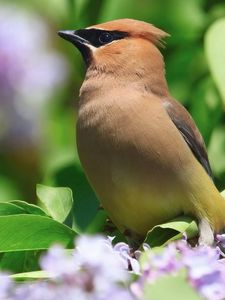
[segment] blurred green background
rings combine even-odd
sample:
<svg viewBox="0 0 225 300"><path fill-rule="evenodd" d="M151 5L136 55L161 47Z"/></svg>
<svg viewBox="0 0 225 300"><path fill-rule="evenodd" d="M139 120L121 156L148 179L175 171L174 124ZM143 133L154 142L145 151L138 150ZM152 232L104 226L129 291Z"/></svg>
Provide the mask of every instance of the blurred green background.
<svg viewBox="0 0 225 300"><path fill-rule="evenodd" d="M56 33L58 29L75 29L119 18L133 18L152 23L172 35L166 41L166 48L162 50L166 63L166 75L172 95L185 105L195 120L206 142L217 187L221 190L225 188L225 66L225 0L103 0L58 0L8 1L0 1L0 166L0 201L18 199L36 203L36 184L41 183L54 186L69 186L74 192L74 208L78 230L92 231L91 224L94 219L99 218L97 201L87 182L80 166L75 144L75 127L79 89L85 74L85 68L80 54L72 45L59 38Z"/></svg>

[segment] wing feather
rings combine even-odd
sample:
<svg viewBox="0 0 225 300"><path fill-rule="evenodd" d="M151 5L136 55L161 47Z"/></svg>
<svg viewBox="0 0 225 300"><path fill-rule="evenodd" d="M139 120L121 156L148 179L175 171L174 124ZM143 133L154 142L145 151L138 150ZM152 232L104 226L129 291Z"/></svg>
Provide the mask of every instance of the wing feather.
<svg viewBox="0 0 225 300"><path fill-rule="evenodd" d="M213 178L212 172L209 161L204 141L199 131L196 126L194 121L188 112L180 103L175 100L170 98L163 101L163 104L168 114L190 148L192 152L196 158L201 164L209 176Z"/></svg>

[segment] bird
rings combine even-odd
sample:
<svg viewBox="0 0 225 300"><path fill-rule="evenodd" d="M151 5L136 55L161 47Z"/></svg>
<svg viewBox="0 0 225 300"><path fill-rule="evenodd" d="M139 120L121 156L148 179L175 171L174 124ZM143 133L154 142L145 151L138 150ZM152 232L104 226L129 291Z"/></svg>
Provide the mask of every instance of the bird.
<svg viewBox="0 0 225 300"><path fill-rule="evenodd" d="M103 207L114 224L135 245L139 244L144 240L146 235L154 226L161 224L179 216L186 215L193 217L198 222L199 234L199 244L213 245L214 235L222 230L225 224L225 201L217 189L212 178L212 173L204 141L193 119L183 105L171 96L165 75L165 64L160 49L164 44L164 40L169 34L149 23L132 19L118 19L76 30L64 30L58 32L59 36L73 44L81 53L86 66L86 74L80 90L76 130L78 155L87 177Z"/></svg>

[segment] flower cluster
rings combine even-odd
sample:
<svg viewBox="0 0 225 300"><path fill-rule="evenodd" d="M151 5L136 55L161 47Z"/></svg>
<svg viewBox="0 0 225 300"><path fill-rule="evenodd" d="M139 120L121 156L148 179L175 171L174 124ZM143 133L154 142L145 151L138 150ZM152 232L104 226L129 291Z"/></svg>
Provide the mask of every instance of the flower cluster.
<svg viewBox="0 0 225 300"><path fill-rule="evenodd" d="M63 83L67 75L67 64L60 54L51 48L49 44L49 39L50 33L47 23L38 15L23 9L15 4L13 5L0 3L0 67L0 117L1 121L0 138L0 143L5 146L10 143L20 144L37 138L40 121L41 116L45 107L45 103L53 94L58 86Z"/></svg>
<svg viewBox="0 0 225 300"><path fill-rule="evenodd" d="M134 298L129 291L128 284L129 274L126 269L127 265L127 261L120 256L118 251L114 251L110 240L98 236L94 237L90 237L82 236L77 239L76 243L76 247L74 251L69 253L60 246L53 246L46 255L41 258L40 263L42 270L48 274L49 280L44 282L44 280L21 285L16 285L9 281L9 277L3 276L0 285L0 299L17 300L51 300L64 299L66 294L66 299L70 300L74 299L85 300L133 300Z"/></svg>
<svg viewBox="0 0 225 300"><path fill-rule="evenodd" d="M166 275L179 275L180 271L185 270L187 275L187 280L192 287L205 299L210 300L225 300L225 261L220 257L224 255L219 247L199 246L194 248L190 247L186 240L185 240L170 244L164 249L158 253L151 251L148 252L142 267L142 274L137 282L132 284L132 290L137 297L141 298L143 295L144 286L147 284L154 284L157 280L157 279ZM225 240L224 236L222 235L217 236L218 244Z"/></svg>
<svg viewBox="0 0 225 300"><path fill-rule="evenodd" d="M191 248L185 240L172 243L159 251L150 250L148 246L144 245L144 261L140 264L137 258L141 255L139 251L133 253L126 243L119 243L114 246L112 244L112 240L98 236L82 236L76 239L76 246L74 250L66 250L59 246L54 246L41 258L40 263L41 268L47 276L48 280L42 280L20 284L16 284L5 274L0 274L0 299L11 300L55 300L65 298L69 300L79 299L80 300L128 300L147 299L144 293L146 285L151 285L156 283L158 279L164 276L179 276L180 272L185 270L187 281L190 286L198 292L201 297L208 300L221 300L225 299L225 265L224 261L221 257L222 253L219 247L214 247L202 246ZM218 243L224 242L224 235L217 237Z"/></svg>

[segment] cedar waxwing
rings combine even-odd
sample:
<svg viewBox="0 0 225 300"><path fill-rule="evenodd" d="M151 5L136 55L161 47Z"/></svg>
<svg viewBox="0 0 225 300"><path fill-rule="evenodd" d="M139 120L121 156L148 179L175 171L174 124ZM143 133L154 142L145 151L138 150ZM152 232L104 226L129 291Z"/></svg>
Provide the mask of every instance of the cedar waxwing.
<svg viewBox="0 0 225 300"><path fill-rule="evenodd" d="M199 225L200 243L213 244L213 234L221 230L225 223L225 202L213 183L211 170L204 142L193 120L185 108L170 95L165 77L164 60L157 46L161 44L161 39L167 36L165 32L147 23L130 19L121 19L73 31L60 31L59 35L74 44L81 52L87 67L86 76L81 88L79 106L77 128L77 145L80 159L87 176L97 195L112 221L119 229L130 237L141 241L153 226L163 223L183 214L195 217Z"/></svg>

